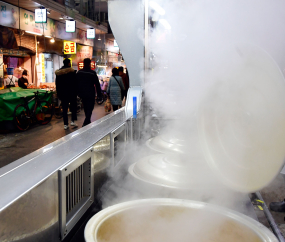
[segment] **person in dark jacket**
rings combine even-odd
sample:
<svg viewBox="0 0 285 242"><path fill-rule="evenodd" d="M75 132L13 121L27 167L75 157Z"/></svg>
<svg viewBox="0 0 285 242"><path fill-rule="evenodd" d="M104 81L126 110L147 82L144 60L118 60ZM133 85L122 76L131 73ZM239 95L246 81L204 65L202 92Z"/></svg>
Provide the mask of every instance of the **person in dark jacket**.
<svg viewBox="0 0 285 242"><path fill-rule="evenodd" d="M124 86L125 90L124 93L124 97L122 97L122 100L125 96L127 100L127 94L129 87L129 80L128 75L124 73L124 69L121 65L121 67L119 67L119 75L122 79Z"/></svg>
<svg viewBox="0 0 285 242"><path fill-rule="evenodd" d="M70 64L70 60L66 58L63 62L64 66L58 70L55 71L56 77L55 84L56 82L56 89L58 98L61 100L62 104L63 111L64 129L68 129L68 115L67 115L69 103L70 103L70 110L72 114L71 124L70 125L74 127L75 127L79 126L74 122L77 120L77 103L78 85L76 77L76 71L72 68Z"/></svg>
<svg viewBox="0 0 285 242"><path fill-rule="evenodd" d="M24 89L27 89L28 83L29 85L27 74L28 76L27 70L24 70L22 73L22 77L18 79L18 86Z"/></svg>
<svg viewBox="0 0 285 242"><path fill-rule="evenodd" d="M95 71L91 70L91 61L89 58L85 58L87 59L84 59L84 67L83 69L78 71L77 74L77 78L79 85L79 97L81 97L83 103L85 115L85 119L83 125L83 126L87 125L91 123L91 118L95 103L95 86L96 88L97 96L98 100L102 98L101 93L101 89L98 77Z"/></svg>
<svg viewBox="0 0 285 242"><path fill-rule="evenodd" d="M119 75L119 71L117 68L113 68L112 71L112 75L109 80L109 84L108 87L107 92L110 97L110 101L112 105L113 109L113 111L116 111L122 104L122 91L124 91L125 90L124 85L122 79Z"/></svg>

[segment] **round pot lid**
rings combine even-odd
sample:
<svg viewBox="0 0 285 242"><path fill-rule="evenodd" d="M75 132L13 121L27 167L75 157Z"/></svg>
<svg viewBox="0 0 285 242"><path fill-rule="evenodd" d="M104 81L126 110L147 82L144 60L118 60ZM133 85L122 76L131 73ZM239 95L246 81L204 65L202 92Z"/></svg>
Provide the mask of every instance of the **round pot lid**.
<svg viewBox="0 0 285 242"><path fill-rule="evenodd" d="M145 157L133 164L129 168L129 173L136 178L145 182L157 185L171 188L184 189L201 189L201 185L205 184L205 176L210 177L208 166L203 159L198 159L190 161L185 157L181 155L167 154L158 154Z"/></svg>
<svg viewBox="0 0 285 242"><path fill-rule="evenodd" d="M139 241L148 241L152 242L157 241L179 241L183 242L190 241L196 241L203 242L207 241L232 242L241 242L245 241L252 242L277 242L278 240L271 231L258 222L240 213L221 207L205 203L188 200L160 198L158 199L150 199L136 200L117 204L102 210L91 218L88 222L84 231L84 235L86 242L101 242L122 241L127 242L134 241L134 238L139 238Z"/></svg>
<svg viewBox="0 0 285 242"><path fill-rule="evenodd" d="M177 154L181 154L185 153L190 154L193 158L203 156L201 146L199 140L198 134L192 135L187 136L189 137L184 137L183 135L179 135L179 133L175 133L171 132L173 133L165 133L150 139L146 142L147 147L157 152L164 153Z"/></svg>
<svg viewBox="0 0 285 242"><path fill-rule="evenodd" d="M253 192L261 189L270 183L275 177L284 165L285 149L285 84L283 75L277 65L269 55L260 48L251 46L241 46L234 50L229 57L230 65L224 67L225 72L216 84L210 90L205 100L201 106L199 133L201 137L203 151L210 166L220 179L227 185L236 190L244 192Z"/></svg>

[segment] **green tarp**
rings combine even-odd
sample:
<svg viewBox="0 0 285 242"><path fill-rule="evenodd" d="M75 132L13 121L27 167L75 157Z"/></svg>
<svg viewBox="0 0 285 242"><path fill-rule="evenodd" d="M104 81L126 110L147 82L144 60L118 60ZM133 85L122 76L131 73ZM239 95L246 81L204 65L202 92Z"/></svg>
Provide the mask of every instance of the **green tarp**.
<svg viewBox="0 0 285 242"><path fill-rule="evenodd" d="M19 87L14 87L12 88L0 90L0 122L3 121L8 120L12 121L13 119L13 114L15 107L19 104L24 104L24 100L20 98L23 97L27 97L27 101L33 98L34 96L34 92L39 92L39 96L40 100L45 100L50 102L50 104L52 100L52 96L53 92L48 91L47 95L45 90L37 89L23 89ZM34 100L29 103L29 108L31 109L35 103L35 101Z"/></svg>

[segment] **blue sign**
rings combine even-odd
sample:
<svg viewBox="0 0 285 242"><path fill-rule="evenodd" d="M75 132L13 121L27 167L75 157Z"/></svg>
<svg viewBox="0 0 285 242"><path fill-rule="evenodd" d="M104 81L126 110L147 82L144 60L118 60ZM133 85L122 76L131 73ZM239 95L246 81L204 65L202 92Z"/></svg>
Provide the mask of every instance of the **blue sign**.
<svg viewBox="0 0 285 242"><path fill-rule="evenodd" d="M133 118L135 118L136 120L137 116L137 97L133 97Z"/></svg>

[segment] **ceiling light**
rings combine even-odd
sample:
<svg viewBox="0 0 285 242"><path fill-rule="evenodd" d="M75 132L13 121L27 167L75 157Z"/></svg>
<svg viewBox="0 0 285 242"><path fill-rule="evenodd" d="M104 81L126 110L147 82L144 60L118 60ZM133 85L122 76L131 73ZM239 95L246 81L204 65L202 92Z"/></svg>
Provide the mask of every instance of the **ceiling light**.
<svg viewBox="0 0 285 242"><path fill-rule="evenodd" d="M58 19L64 19L64 15L60 15L62 16Z"/></svg>
<svg viewBox="0 0 285 242"><path fill-rule="evenodd" d="M51 13L50 9L48 12L47 10L47 14L50 14Z"/></svg>
<svg viewBox="0 0 285 242"><path fill-rule="evenodd" d="M53 37L50 41L52 43L56 42L55 41Z"/></svg>
<svg viewBox="0 0 285 242"><path fill-rule="evenodd" d="M37 35L42 36L42 34L30 31L24 31L27 33L33 34Z"/></svg>
<svg viewBox="0 0 285 242"><path fill-rule="evenodd" d="M99 36L98 40L100 41L101 39Z"/></svg>
<svg viewBox="0 0 285 242"><path fill-rule="evenodd" d="M165 11L160 5L153 1L150 1L149 4L149 6L159 14L161 15L165 15Z"/></svg>

